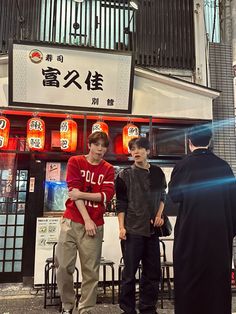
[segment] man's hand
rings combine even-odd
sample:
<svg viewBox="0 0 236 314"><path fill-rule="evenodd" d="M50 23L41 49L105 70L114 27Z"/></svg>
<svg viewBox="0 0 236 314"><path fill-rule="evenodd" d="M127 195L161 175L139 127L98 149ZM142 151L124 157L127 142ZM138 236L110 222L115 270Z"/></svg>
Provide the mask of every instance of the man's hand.
<svg viewBox="0 0 236 314"><path fill-rule="evenodd" d="M97 226L96 225L92 219L89 219L85 221L85 226L86 234L92 237L95 235L96 235L97 230Z"/></svg>
<svg viewBox="0 0 236 314"><path fill-rule="evenodd" d="M126 240L126 229L124 228L120 228L119 234L119 238L122 240Z"/></svg>
<svg viewBox="0 0 236 314"><path fill-rule="evenodd" d="M153 222L154 227L161 227L164 223L163 217L162 219L158 214L155 218L154 223Z"/></svg>
<svg viewBox="0 0 236 314"><path fill-rule="evenodd" d="M68 194L69 198L73 201L75 201L79 199L80 199L81 191L79 189L75 188L74 188L68 192Z"/></svg>

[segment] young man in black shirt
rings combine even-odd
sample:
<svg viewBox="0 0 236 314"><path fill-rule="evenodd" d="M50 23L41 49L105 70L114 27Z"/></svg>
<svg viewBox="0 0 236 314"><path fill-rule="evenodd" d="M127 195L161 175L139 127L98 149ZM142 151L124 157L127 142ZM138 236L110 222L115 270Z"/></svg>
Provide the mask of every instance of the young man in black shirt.
<svg viewBox="0 0 236 314"><path fill-rule="evenodd" d="M166 182L164 173L159 167L149 164L147 159L150 152L150 144L147 138L140 137L131 140L129 143L129 149L134 160L134 164L120 172L116 180L116 188L117 206L119 226L119 236L122 242L124 262L124 268L122 278L121 292L119 302L120 308L127 314L133 314L137 313L135 307L135 276L140 262L142 262L142 272L140 284L139 309L141 314L152 314L156 313L156 305L158 297L158 292L160 276L160 257L159 238L154 229L163 225L162 213L164 207Z"/></svg>

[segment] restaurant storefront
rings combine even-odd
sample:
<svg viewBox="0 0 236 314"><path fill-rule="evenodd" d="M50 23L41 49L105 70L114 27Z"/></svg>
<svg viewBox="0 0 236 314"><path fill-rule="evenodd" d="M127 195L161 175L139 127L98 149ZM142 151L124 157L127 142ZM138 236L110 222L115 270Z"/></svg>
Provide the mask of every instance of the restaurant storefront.
<svg viewBox="0 0 236 314"><path fill-rule="evenodd" d="M36 224L38 217L58 217L62 215L67 194L65 179L66 164L69 157L75 154L87 154L87 138L90 133L106 123L111 144L105 158L115 166L117 171L131 163L124 141L125 135L135 136L139 135L148 137L152 145L150 162L160 165L166 173L167 179L174 164L187 153L186 131L188 127L197 123L212 122L212 100L218 96L220 92L142 68L133 67L131 54L111 54L111 63L104 68L104 64L88 51L82 51L88 61L75 65L82 49L58 51L58 46L50 47L50 53L44 53L45 46L33 48L41 51L40 55L29 55L33 47L25 45L22 53L20 45L16 47L16 53L20 59L25 55L29 66L19 75L21 68L14 54L10 68L9 84L10 88L9 103L6 95L3 91L0 98L5 100L1 107L1 116L10 120L8 146L1 149L0 166L0 269L2 282L12 282L19 281L34 275ZM69 119L75 121L77 137L75 150L68 151L62 144L60 132L64 122ZM32 118L40 119L33 124L36 131L42 119L43 135L34 135L32 141L27 126ZM126 60L123 64L124 74L119 66L112 65L113 59L120 60L122 56ZM115 199L107 208L109 218L115 210ZM167 210L170 215L176 215L172 204L168 203ZM40 66L29 58L44 58ZM33 75L34 81L29 74L35 66L38 72ZM102 82L96 75L95 70L104 77ZM63 56L63 66L59 67L62 63L56 56ZM7 90L4 82L1 86L1 91ZM69 64L73 65L78 74L75 74ZM91 68L91 60L98 63ZM116 80L123 73L125 79ZM84 72L77 70L84 65ZM68 94L65 86L69 81ZM98 56L103 59L105 51ZM37 87L37 82L45 82L41 85ZM80 80L85 72L85 79ZM116 70L110 74L112 67ZM67 58L72 63L66 63ZM80 89L76 83L81 84ZM94 94L99 92L99 97ZM56 77L60 73L64 75ZM112 87L112 93L108 93Z"/></svg>

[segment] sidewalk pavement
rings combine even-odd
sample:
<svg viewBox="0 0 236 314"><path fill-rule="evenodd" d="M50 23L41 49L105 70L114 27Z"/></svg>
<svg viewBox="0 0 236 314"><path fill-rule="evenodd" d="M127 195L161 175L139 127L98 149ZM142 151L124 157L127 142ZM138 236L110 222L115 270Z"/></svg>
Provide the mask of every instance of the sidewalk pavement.
<svg viewBox="0 0 236 314"><path fill-rule="evenodd" d="M36 290L29 287L25 287L21 284L17 283L18 284L0 284L0 314L26 314L30 313L35 314L48 314L55 313L59 314L59 306L48 306L45 310L43 307L43 290ZM120 314L121 312L118 305L116 303L115 305L111 304L111 297L105 297L102 292L98 296L98 303L92 313L95 314ZM164 308L162 311L160 308L160 303L158 306L158 314L174 314L173 302L168 300L164 300ZM73 314L79 313L75 310Z"/></svg>
<svg viewBox="0 0 236 314"><path fill-rule="evenodd" d="M28 287L23 287L23 284L0 284L0 314L26 314L30 313L35 314L51 314L55 313L59 314L59 306L48 306L45 310L43 307L43 290L36 290L32 288ZM102 290L101 290L98 296L98 303L92 313L95 314L120 314L121 312L117 304L113 305L111 303L111 296L104 296ZM168 300L164 300L164 309L160 309L160 304L159 302L157 310L159 314L174 314L174 308L173 301ZM236 296L234 292L232 302L232 314L236 314ZM73 314L79 313L75 310Z"/></svg>

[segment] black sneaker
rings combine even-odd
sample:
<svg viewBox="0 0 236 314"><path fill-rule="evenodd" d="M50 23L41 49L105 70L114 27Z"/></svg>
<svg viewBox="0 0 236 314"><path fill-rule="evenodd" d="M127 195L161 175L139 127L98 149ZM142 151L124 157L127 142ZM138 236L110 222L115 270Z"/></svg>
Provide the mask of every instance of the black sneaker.
<svg viewBox="0 0 236 314"><path fill-rule="evenodd" d="M73 310L74 309L66 310L63 309L61 313L62 314L72 314Z"/></svg>

